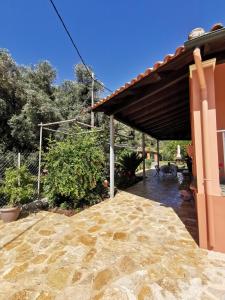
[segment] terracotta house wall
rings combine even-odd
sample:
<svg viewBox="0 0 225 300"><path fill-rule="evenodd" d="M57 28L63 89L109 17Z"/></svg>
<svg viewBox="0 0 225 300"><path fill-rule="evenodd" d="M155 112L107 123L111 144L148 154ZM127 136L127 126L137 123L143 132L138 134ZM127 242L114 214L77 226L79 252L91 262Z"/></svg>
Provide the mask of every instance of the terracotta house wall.
<svg viewBox="0 0 225 300"><path fill-rule="evenodd" d="M208 131L209 139L208 150L210 153L210 161L207 162L210 166L210 178L205 179L204 162L204 147L202 142L202 138L201 107L201 99L198 78L196 72L195 66L190 66L190 102L191 122L192 132L193 154L193 173L196 178L195 198L198 218L199 236L200 246L204 248L225 252L225 197L222 197L219 182L219 163L223 157L220 136L217 143L217 129L225 129L225 122L224 118L225 114L225 84L222 82L225 77L225 65L221 65L215 66L215 60L211 60L203 62L204 71L207 83L208 101ZM209 188L206 189L206 179L208 182Z"/></svg>
<svg viewBox="0 0 225 300"><path fill-rule="evenodd" d="M190 77L189 81L190 91L190 109L192 138L193 152L192 160L193 166L193 175L195 183L194 186L195 200L196 208L198 219L199 239L199 243L201 247L206 249L208 248L207 235L207 220L205 200L204 194L203 177L203 162L202 145L201 140L202 142L201 123L201 117L200 113L201 109L199 98L200 100L200 91L198 86L198 82L197 73L190 70Z"/></svg>
<svg viewBox="0 0 225 300"><path fill-rule="evenodd" d="M225 64L219 64L221 65L216 65L215 70L215 84L216 104L216 108L217 126L217 130L221 130L225 129ZM225 174L224 169L225 163L224 159L223 148L222 133L218 133L218 153L219 157L220 173L220 177L224 182L225 178Z"/></svg>
<svg viewBox="0 0 225 300"><path fill-rule="evenodd" d="M156 153L154 153L154 162L157 162L158 160L158 154Z"/></svg>

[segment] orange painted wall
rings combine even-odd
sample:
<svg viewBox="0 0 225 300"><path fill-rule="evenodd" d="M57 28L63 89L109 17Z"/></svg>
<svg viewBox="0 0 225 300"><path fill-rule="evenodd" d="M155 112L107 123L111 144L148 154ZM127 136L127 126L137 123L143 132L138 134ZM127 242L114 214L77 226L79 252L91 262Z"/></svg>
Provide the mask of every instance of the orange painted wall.
<svg viewBox="0 0 225 300"><path fill-rule="evenodd" d="M217 135L216 130L225 129L225 64L221 65L216 65L214 70L209 68L204 68L207 83L209 108L208 113L209 128L210 142L209 147L210 152L211 178L216 179L215 181L212 181L210 192L205 195L205 189L203 184L204 174L204 165L203 167L204 157L202 152L201 131L201 111L198 81L195 70L193 68L190 77L190 109L191 115L192 141L194 148L193 162L194 162L193 170L194 176L197 176L196 182L195 195L198 220L200 247L211 249L218 251L225 252L225 197L221 195L218 172L220 162L224 164L223 157L223 152L222 137L221 133ZM218 152L219 154L219 162L218 159Z"/></svg>
<svg viewBox="0 0 225 300"><path fill-rule="evenodd" d="M216 104L217 124L217 130L220 130L225 129L225 62L224 64L216 65L215 70L215 86ZM220 171L220 175L221 179L225 180L225 174L224 169L225 163L223 155L223 150L222 133L218 133L218 147L219 157Z"/></svg>

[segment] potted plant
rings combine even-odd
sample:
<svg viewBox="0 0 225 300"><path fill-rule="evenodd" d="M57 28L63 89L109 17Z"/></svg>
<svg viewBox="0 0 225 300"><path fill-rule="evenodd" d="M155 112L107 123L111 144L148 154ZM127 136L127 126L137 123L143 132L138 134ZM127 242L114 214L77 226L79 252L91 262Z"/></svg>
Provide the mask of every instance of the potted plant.
<svg viewBox="0 0 225 300"><path fill-rule="evenodd" d="M6 169L5 173L5 177L1 187L0 188L0 192L5 195L6 200L7 198L6 205L0 209L0 213L1 219L5 222L9 222L17 220L21 211L22 205L31 201L34 194L34 177L30 173L25 165L18 169L10 168Z"/></svg>

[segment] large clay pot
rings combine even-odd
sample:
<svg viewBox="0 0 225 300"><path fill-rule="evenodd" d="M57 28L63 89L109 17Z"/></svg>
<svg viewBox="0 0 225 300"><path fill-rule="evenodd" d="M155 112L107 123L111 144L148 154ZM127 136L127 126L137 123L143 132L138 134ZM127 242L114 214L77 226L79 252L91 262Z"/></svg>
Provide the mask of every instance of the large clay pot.
<svg viewBox="0 0 225 300"><path fill-rule="evenodd" d="M18 218L21 211L21 207L13 207L11 208L1 208L0 211L0 215L1 219L5 222L9 222L16 221Z"/></svg>
<svg viewBox="0 0 225 300"><path fill-rule="evenodd" d="M108 180L105 179L103 182L103 186L106 188L110 187L109 186L109 184Z"/></svg>

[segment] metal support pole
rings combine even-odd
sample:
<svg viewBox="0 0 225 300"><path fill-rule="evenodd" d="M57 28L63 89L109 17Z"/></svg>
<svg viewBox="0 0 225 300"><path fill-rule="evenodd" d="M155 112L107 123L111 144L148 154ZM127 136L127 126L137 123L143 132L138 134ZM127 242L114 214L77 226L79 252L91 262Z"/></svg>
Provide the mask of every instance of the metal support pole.
<svg viewBox="0 0 225 300"><path fill-rule="evenodd" d="M41 161L42 145L42 137L43 127L41 122L40 127L40 135L39 150L39 158L38 173L38 199L40 196L40 189L41 173Z"/></svg>
<svg viewBox="0 0 225 300"><path fill-rule="evenodd" d="M146 170L145 161L146 157L145 146L145 135L143 132L142 137L142 149L143 163L143 180L145 180L146 174Z"/></svg>
<svg viewBox="0 0 225 300"><path fill-rule="evenodd" d="M114 132L114 117L112 114L110 117L110 198L114 198L114 165Z"/></svg>
<svg viewBox="0 0 225 300"><path fill-rule="evenodd" d="M21 155L22 154L18 153L18 170L20 170L21 164ZM18 186L20 186L20 174L18 177Z"/></svg>
<svg viewBox="0 0 225 300"><path fill-rule="evenodd" d="M157 140L157 161L158 171L159 169L159 140Z"/></svg>
<svg viewBox="0 0 225 300"><path fill-rule="evenodd" d="M18 153L18 169L20 169L21 165L21 155L22 154Z"/></svg>
<svg viewBox="0 0 225 300"><path fill-rule="evenodd" d="M91 98L91 105L93 108L94 104L94 74L92 71L92 83ZM91 126L94 127L94 113L92 109L91 112Z"/></svg>

